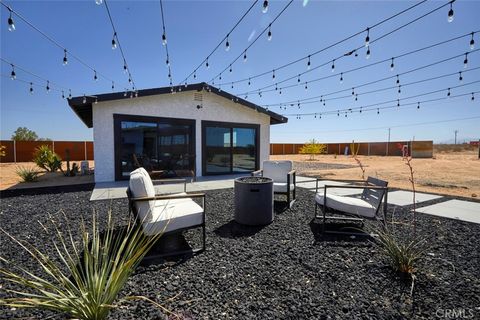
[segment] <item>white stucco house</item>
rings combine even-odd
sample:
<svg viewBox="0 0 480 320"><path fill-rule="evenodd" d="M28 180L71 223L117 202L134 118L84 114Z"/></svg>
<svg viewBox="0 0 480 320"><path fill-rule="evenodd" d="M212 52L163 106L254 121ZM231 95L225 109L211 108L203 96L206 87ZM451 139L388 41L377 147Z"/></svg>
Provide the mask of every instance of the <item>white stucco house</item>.
<svg viewBox="0 0 480 320"><path fill-rule="evenodd" d="M75 97L69 100L70 107L89 128L93 128L95 163L95 182L104 182L128 179L130 172L140 165L151 171L155 171L165 177L190 175L199 176L249 172L259 169L263 160L269 159L270 147L270 125L286 123L289 119L203 82L181 87L181 91L172 94L170 87L139 90L138 97L131 98L123 92L102 94L84 97Z"/></svg>

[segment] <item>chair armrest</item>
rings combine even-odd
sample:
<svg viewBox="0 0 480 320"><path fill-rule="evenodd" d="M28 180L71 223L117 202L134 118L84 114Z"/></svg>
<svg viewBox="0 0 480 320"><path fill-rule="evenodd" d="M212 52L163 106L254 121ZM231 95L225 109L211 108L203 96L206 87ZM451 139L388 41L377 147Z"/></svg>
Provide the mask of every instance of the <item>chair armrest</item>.
<svg viewBox="0 0 480 320"><path fill-rule="evenodd" d="M258 170L251 173L251 176L258 176L256 175L261 174L263 177L263 170L261 169L262 170Z"/></svg>
<svg viewBox="0 0 480 320"><path fill-rule="evenodd" d="M162 200L178 199L193 198L205 198L205 193L185 193L187 194L182 194L162 195L157 195L153 197L145 197L129 198L130 201L141 201Z"/></svg>
<svg viewBox="0 0 480 320"><path fill-rule="evenodd" d="M296 170L294 169L289 172L288 171L288 175L296 174Z"/></svg>
<svg viewBox="0 0 480 320"><path fill-rule="evenodd" d="M152 180L152 182L154 185L159 184L178 184L183 183L184 185L184 192L186 192L186 186L187 182L188 182L186 178L175 178L173 179L158 179Z"/></svg>
<svg viewBox="0 0 480 320"><path fill-rule="evenodd" d="M388 187L372 186L363 186L345 185L326 185L322 188L328 189L326 188L335 188L354 189L371 189L384 190L388 190Z"/></svg>

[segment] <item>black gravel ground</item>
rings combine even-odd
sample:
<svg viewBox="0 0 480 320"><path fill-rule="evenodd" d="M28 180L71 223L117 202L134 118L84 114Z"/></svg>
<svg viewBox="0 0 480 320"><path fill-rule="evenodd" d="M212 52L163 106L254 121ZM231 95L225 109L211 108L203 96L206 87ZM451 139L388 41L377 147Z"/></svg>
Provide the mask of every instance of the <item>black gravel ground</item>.
<svg viewBox="0 0 480 320"><path fill-rule="evenodd" d="M282 210L280 203L276 205L277 214L273 223L264 227L244 227L233 222L233 190L207 191L207 251L193 257L140 266L128 282L122 295L142 295L160 302L166 308L188 319L442 319L449 310L454 310L472 318L480 319L480 225L418 214L417 223L418 234L429 237L428 248L423 259L419 262L413 296L410 295L410 282L400 279L392 272L375 244L368 239L343 237L322 237L318 224L312 223L313 209L313 193L298 190L298 199L292 209ZM46 224L48 213L58 216L58 210L64 210L73 229L77 228L82 218L90 222L93 208L103 215L111 208L121 223L127 216L127 203L125 199L101 202L89 202L90 191L72 193L13 197L1 200L0 226L20 239L27 239L40 246L53 251L38 221ZM134 302L112 312L109 319L166 319L165 313L159 308L145 302ZM30 258L1 234L0 239L0 255L35 270ZM51 312L30 310L13 310L2 308L0 312L0 320L30 316L35 319L50 316ZM405 221L409 207L395 208L395 220ZM406 234L406 226L399 225L395 227L399 234ZM4 289L8 284L0 283Z"/></svg>

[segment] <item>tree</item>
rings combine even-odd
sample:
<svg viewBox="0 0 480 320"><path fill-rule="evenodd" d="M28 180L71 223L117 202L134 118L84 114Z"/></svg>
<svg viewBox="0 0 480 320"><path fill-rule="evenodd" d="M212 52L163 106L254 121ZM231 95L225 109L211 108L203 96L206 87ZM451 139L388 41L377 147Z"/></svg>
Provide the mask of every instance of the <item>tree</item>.
<svg viewBox="0 0 480 320"><path fill-rule="evenodd" d="M303 145L299 151L300 154L306 154L310 155L310 160L315 160L314 157L316 155L325 153L326 149L326 145L317 143L314 138L312 140Z"/></svg>
<svg viewBox="0 0 480 320"><path fill-rule="evenodd" d="M38 139L38 135L33 131L25 127L18 127L14 132L11 138L12 140L19 141L35 141Z"/></svg>

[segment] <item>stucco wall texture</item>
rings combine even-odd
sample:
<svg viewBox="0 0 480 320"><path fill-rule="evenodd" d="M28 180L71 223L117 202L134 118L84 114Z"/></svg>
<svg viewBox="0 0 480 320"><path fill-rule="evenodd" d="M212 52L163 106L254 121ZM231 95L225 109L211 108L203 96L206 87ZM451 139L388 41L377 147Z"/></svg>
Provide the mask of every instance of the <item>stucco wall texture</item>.
<svg viewBox="0 0 480 320"><path fill-rule="evenodd" d="M114 140L114 126L113 115L118 114L187 119L196 119L195 129L196 175L201 177L202 173L202 132L201 128L202 120L254 124L260 125L260 156L259 163L269 158L270 127L270 116L256 111L210 92L202 92L203 102L193 100L195 91L188 91L172 94L166 94L136 98L101 102L92 105L93 111L93 128L95 163L95 182L109 182L115 180ZM201 103L204 106L197 110L197 105Z"/></svg>

